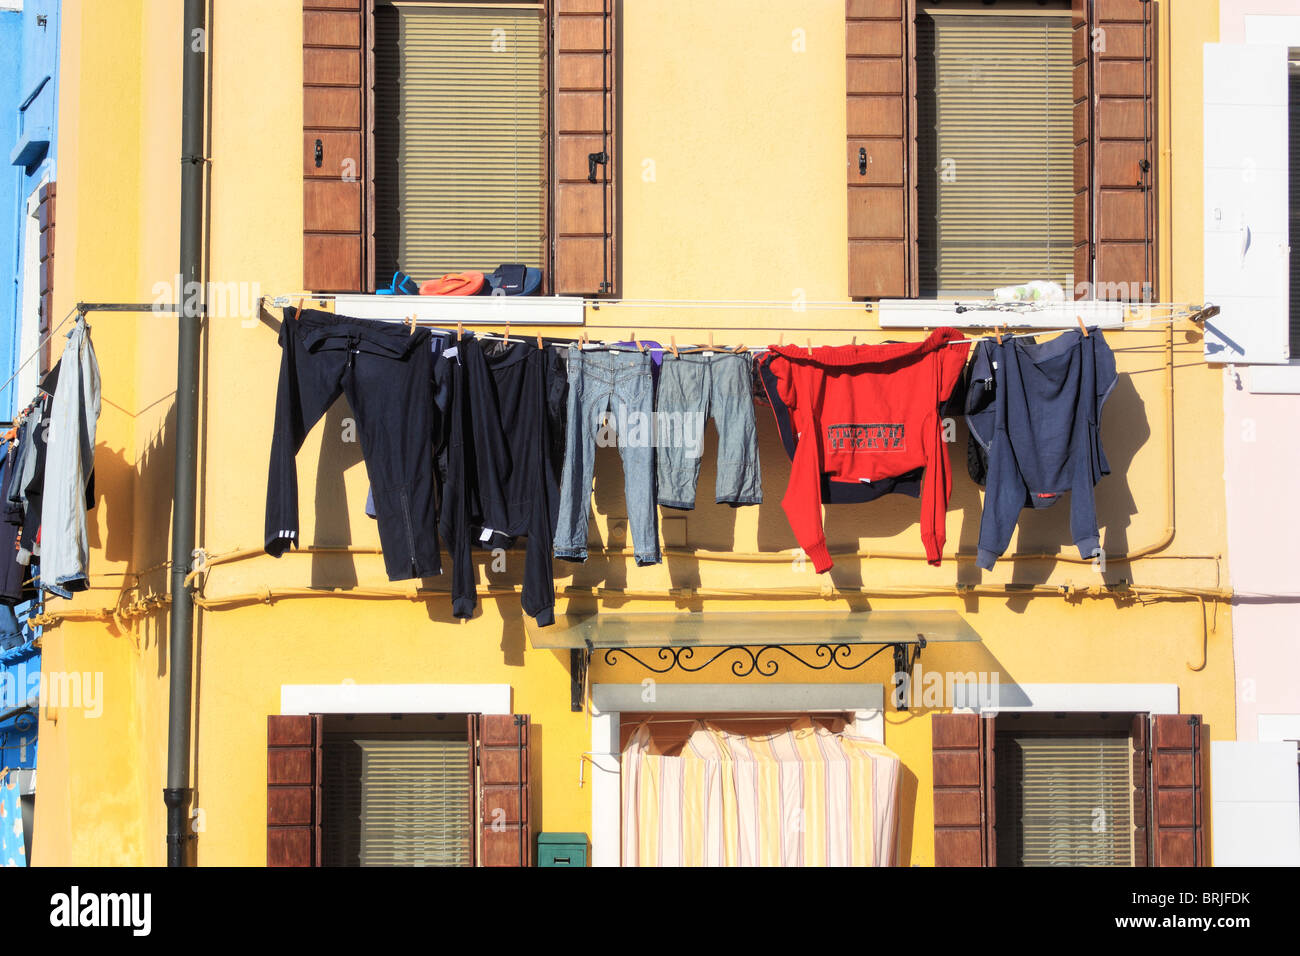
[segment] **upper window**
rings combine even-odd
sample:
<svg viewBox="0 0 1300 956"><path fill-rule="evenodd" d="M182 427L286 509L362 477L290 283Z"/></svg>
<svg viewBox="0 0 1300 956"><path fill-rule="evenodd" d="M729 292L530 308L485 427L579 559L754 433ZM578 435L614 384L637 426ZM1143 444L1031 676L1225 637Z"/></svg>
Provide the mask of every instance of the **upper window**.
<svg viewBox="0 0 1300 956"><path fill-rule="evenodd" d="M495 6L398 4L382 0L375 9L375 259L377 280L383 283L398 269L423 279L463 270L490 272L503 263L542 264L546 252L545 21L541 5Z"/></svg>
<svg viewBox="0 0 1300 956"><path fill-rule="evenodd" d="M1072 25L1068 11L1025 10L990 13L988 8L952 8L947 5L918 14L916 26L919 280L921 294L975 293L985 295L994 288L1041 278L1069 288L1074 248Z"/></svg>

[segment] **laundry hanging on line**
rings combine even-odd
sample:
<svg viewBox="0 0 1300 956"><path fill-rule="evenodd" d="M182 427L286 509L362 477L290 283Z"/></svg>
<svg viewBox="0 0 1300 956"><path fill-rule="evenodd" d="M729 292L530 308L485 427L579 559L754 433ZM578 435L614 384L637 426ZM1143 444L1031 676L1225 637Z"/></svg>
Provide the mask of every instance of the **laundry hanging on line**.
<svg viewBox="0 0 1300 956"><path fill-rule="evenodd" d="M1068 332L1042 346L1025 334L968 339L952 328L937 329L923 341L843 346L772 345L762 349L663 346L634 338L609 344L456 332L286 308L280 343L285 347L268 492L267 552L276 555L298 544L297 502L292 460L306 433L340 394L347 394L358 419L363 456L374 487L367 511L376 516L390 581L442 573L441 542L451 556L452 615L469 618L477 604L474 550L509 549L524 537L523 608L543 627L553 622L555 597L551 558L585 562L596 454L603 432L615 437L624 469L624 499L634 559L639 566L661 563L657 507L694 508L703 442L681 443L662 424L683 417L712 418L719 437L714 501L735 506L762 503L762 480L753 394L766 396L792 469L782 502L797 539L819 573L832 567L821 518L821 505L869 501L891 493L921 498L921 538L930 564L940 564L953 478L941 424L943 415L966 412L972 432L970 467L973 477L986 458L991 481L982 520L980 565L988 567L1005 548L1021 504L1044 508L1068 490L1076 493L1076 545L1091 546L1098 536L1090 486L1110 469L1100 449L1097 419L1115 378L1114 359L1102 336ZM1076 406L1037 400L1032 377L1039 365L1058 367L1057 380L1079 397ZM1031 446L1071 473L1006 468ZM1050 434L1065 417L1071 422L1071 443L1060 453ZM1086 496L1077 469L1080 461L1089 464ZM1013 407L1018 389L1030 396L1019 412ZM972 341L979 342L976 361L966 364ZM1083 396L1097 390L1090 417Z"/></svg>
<svg viewBox="0 0 1300 956"><path fill-rule="evenodd" d="M972 444L972 477L978 477L981 460L987 459L986 491L979 535L977 566L988 571L1005 551L1023 508L1049 508L1069 492L1071 536L1083 559L1097 556L1100 542L1094 487L1111 470L1102 447L1100 428L1102 409L1118 381L1114 356L1103 335L1093 329L1087 334L1072 330L1042 344L1030 338L981 342L974 351L967 397L967 418Z"/></svg>
<svg viewBox="0 0 1300 956"><path fill-rule="evenodd" d="M949 396L963 368L969 347L955 328L937 328L924 342L883 345L802 347L786 346L770 347L764 360L776 383L781 402L790 410L798 440L789 483L782 503L794 534L819 574L834 566L827 547L821 512L823 479L869 483L902 477L921 468L921 535L928 562L939 565L946 536L945 515L952 482L947 448L943 438L938 408Z"/></svg>
<svg viewBox="0 0 1300 956"><path fill-rule="evenodd" d="M36 398L19 414L0 460L0 603L12 605L36 598L38 592L27 582L38 581L40 589L65 598L89 586L89 544L86 513L95 503L94 474L95 438L100 406L100 370L84 315L78 315L58 363L41 381Z"/></svg>

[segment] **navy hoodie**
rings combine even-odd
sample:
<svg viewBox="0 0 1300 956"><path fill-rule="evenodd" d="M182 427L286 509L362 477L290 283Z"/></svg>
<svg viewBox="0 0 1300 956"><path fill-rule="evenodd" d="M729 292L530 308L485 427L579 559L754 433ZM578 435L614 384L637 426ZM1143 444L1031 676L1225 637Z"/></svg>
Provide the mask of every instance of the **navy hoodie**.
<svg viewBox="0 0 1300 956"><path fill-rule="evenodd" d="M1093 557L1100 545L1094 490L1096 482L1111 471L1100 442L1101 409L1118 380L1113 354L1100 331L1091 330L1088 336L1072 330L1044 343L1004 336L998 341L985 340L976 346L970 372L966 419L973 437L988 453L987 485L979 536L977 565L989 571L1007 548L1022 507L1047 508L1069 491L1071 535L1083 558Z"/></svg>

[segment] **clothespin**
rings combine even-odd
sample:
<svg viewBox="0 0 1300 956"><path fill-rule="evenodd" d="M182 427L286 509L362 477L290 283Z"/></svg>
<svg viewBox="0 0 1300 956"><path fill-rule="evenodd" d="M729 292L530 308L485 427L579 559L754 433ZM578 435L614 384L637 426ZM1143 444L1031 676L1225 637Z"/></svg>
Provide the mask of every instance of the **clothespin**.
<svg viewBox="0 0 1300 956"><path fill-rule="evenodd" d="M679 356L677 345L675 341L675 336L670 336L670 348L672 353L675 358L678 358Z"/></svg>
<svg viewBox="0 0 1300 956"><path fill-rule="evenodd" d="M1076 315L1076 320L1082 334L1085 338L1089 336L1089 333L1083 321L1081 316Z"/></svg>
<svg viewBox="0 0 1300 956"><path fill-rule="evenodd" d="M462 323L458 319L456 326L456 337L458 343L461 340L463 332Z"/></svg>
<svg viewBox="0 0 1300 956"><path fill-rule="evenodd" d="M409 335L413 335L416 328L416 319L414 314L411 314L406 320L409 325Z"/></svg>
<svg viewBox="0 0 1300 956"><path fill-rule="evenodd" d="M509 342L510 334L510 322L508 317L505 322L504 333L504 341Z"/></svg>
<svg viewBox="0 0 1300 956"><path fill-rule="evenodd" d="M300 296L298 300L297 309L295 315L295 320L300 319L303 306L305 298Z"/></svg>
<svg viewBox="0 0 1300 956"><path fill-rule="evenodd" d="M747 351L746 347L743 343L739 343L731 349L733 353L738 354Z"/></svg>
<svg viewBox="0 0 1300 956"><path fill-rule="evenodd" d="M536 339L537 343L537 347L539 351L544 351L544 346L542 336L539 334Z"/></svg>
<svg viewBox="0 0 1300 956"><path fill-rule="evenodd" d="M782 331L778 336L778 347L783 346L783 342L784 334Z"/></svg>
<svg viewBox="0 0 1300 956"><path fill-rule="evenodd" d="M811 343L811 339L810 337L806 339L806 344L808 349L809 357L813 357L813 348Z"/></svg>
<svg viewBox="0 0 1300 956"><path fill-rule="evenodd" d="M712 331L710 331L709 336L709 350L712 351L714 350L714 336Z"/></svg>

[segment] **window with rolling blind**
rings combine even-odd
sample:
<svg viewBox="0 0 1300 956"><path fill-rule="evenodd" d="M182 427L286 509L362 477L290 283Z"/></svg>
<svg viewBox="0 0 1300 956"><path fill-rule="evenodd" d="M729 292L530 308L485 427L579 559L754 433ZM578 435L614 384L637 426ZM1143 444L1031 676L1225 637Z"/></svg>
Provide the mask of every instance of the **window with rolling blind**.
<svg viewBox="0 0 1300 956"><path fill-rule="evenodd" d="M996 287L1038 279L1067 283L1073 270L1073 83L1072 24L1067 7L1056 13L991 14L981 7L960 12L932 9L919 12L916 21L919 282L921 293L989 293Z"/></svg>
<svg viewBox="0 0 1300 956"><path fill-rule="evenodd" d="M461 270L491 271L504 262L543 266L545 251L546 197L545 79L547 41L543 4L423 4L381 0L375 8L375 249L377 276L382 286L398 268L422 280Z"/></svg>
<svg viewBox="0 0 1300 956"><path fill-rule="evenodd" d="M442 718L442 723L458 725L455 731L384 732L364 727L337 732L327 727L324 746L323 819L323 864L327 866L473 866L473 793L470 765L470 746L463 719ZM370 727L388 718L368 719Z"/></svg>
<svg viewBox="0 0 1300 956"><path fill-rule="evenodd" d="M995 746L997 862L999 866L1131 866L1135 864L1133 811L1132 744L1128 734L1110 733L1029 732L998 729Z"/></svg>

